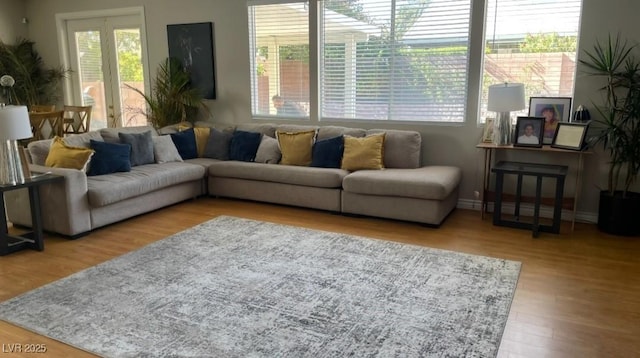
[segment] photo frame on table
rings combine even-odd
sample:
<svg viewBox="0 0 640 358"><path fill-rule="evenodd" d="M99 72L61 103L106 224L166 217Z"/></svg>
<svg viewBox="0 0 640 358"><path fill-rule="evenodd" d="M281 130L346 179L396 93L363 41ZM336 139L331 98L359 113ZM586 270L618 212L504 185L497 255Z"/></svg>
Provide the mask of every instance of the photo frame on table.
<svg viewBox="0 0 640 358"><path fill-rule="evenodd" d="M167 30L169 57L178 59L184 68L190 75L190 80L193 87L198 88L205 99L216 99L216 92L213 26L213 22L204 22L202 23L180 24L173 24L167 25Z"/></svg>
<svg viewBox="0 0 640 358"><path fill-rule="evenodd" d="M563 122L569 122L570 120L572 97L530 97L529 110L529 117L541 117L545 119L545 122L543 138L543 144L552 144L558 123Z"/></svg>
<svg viewBox="0 0 640 358"><path fill-rule="evenodd" d="M514 146L529 147L542 147L543 141L544 118L540 117L517 117Z"/></svg>
<svg viewBox="0 0 640 358"><path fill-rule="evenodd" d="M19 151L19 155L21 163L21 165L23 173L25 179L28 179L32 177L32 174L29 167L28 153L28 149L25 147L20 147Z"/></svg>
<svg viewBox="0 0 640 358"><path fill-rule="evenodd" d="M483 131L482 142L487 143L493 142L493 135L494 123L495 119L493 118L486 118L485 121Z"/></svg>
<svg viewBox="0 0 640 358"><path fill-rule="evenodd" d="M589 124L587 123L573 123L560 122L558 125L551 147L579 151L584 148L585 140Z"/></svg>

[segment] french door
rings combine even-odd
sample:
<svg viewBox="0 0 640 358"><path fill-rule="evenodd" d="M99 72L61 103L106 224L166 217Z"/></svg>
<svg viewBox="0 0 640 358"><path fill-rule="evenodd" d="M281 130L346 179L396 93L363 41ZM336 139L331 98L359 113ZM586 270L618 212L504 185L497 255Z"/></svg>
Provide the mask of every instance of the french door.
<svg viewBox="0 0 640 358"><path fill-rule="evenodd" d="M92 105L91 130L108 127L134 126L147 124L147 119L142 113L145 107L144 99L131 88L135 88L144 92L148 87L145 82L146 62L143 26L143 19L138 15L92 16L85 18L76 18L82 15L77 15L70 19L63 20L68 54L66 64L72 71L67 95L75 105ZM64 101L69 102L68 98Z"/></svg>

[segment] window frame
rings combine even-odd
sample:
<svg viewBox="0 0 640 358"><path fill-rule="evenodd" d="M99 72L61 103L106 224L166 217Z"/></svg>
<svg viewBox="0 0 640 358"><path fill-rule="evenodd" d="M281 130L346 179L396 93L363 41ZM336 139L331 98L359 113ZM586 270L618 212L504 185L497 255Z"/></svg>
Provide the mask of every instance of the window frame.
<svg viewBox="0 0 640 358"><path fill-rule="evenodd" d="M486 31L488 15L488 0L482 1L471 1L468 46L467 50L468 56L467 65L464 119L456 122L441 121L399 120L387 119L381 120L366 118L339 118L328 116L321 116L321 79L320 67L323 56L320 52L323 34L320 28L323 14L321 0L316 1L310 0L309 5L309 108L309 116L303 120L314 122L343 123L352 125L358 123L369 125L374 124L379 124L399 126L438 126L461 127L471 123L475 126L482 126L485 118L481 116L483 100L482 94L484 86L483 82L485 67L484 53L486 42ZM256 120L291 119L289 118L256 114L253 109L256 101L255 88L252 81L251 88L252 118ZM280 0L249 0L247 6L298 2L302 1ZM249 38L251 50L256 46L253 42L256 37L251 34L254 30L250 22L249 27ZM250 68L252 80L256 73L256 66L252 56L250 63ZM582 1L578 16L578 31L580 24L580 19L583 7ZM573 83L573 89L570 96L574 96L576 75L574 70ZM576 36L579 42L579 30ZM526 109L521 114L526 116Z"/></svg>
<svg viewBox="0 0 640 358"><path fill-rule="evenodd" d="M490 16L489 11L491 2L497 3L515 0L484 0L484 22L481 47L481 64L479 82L479 88L477 100L476 118L479 126L484 124L487 118L491 118L495 113L485 109L487 104L485 96L489 86L504 81L490 82L485 81L487 48L490 42L493 41L492 45L495 49L495 39L497 31L493 22L489 24ZM529 110L530 98L539 97L565 97L573 98L575 92L575 88L577 77L578 57L579 53L580 27L584 0L576 0L579 4L577 17L576 31L564 36L573 36L575 32L575 52L558 51L556 52L528 52L524 51L515 53L524 54L531 54L574 53L573 62L574 64L571 76L571 90L565 92L561 91L543 94L526 91L525 98L526 108L520 111L512 113L512 119L514 124L518 115L523 116L529 116ZM534 35L543 35L560 34L553 31L551 32L544 32L534 33ZM517 46L524 44L526 37L522 38L524 39L514 44ZM531 82L521 81L514 81L526 84L525 88L531 84ZM494 25L493 29L492 38L488 38L489 36L492 24ZM497 17L498 5L496 5L494 17Z"/></svg>

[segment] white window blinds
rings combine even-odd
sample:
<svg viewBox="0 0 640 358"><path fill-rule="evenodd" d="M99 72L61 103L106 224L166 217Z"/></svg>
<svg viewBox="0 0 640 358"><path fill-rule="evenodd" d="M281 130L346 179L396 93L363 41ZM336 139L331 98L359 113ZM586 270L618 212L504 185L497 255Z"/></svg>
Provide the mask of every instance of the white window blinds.
<svg viewBox="0 0 640 358"><path fill-rule="evenodd" d="M372 0L356 2L348 2L337 0L320 1L321 10L320 33L320 117L342 119L365 119L411 121L437 121L460 122L464 120L467 97L467 77L471 0Z"/></svg>
<svg viewBox="0 0 640 358"><path fill-rule="evenodd" d="M251 60L252 98L252 112L254 116L272 116L301 118L308 117L309 103L309 11L307 2L265 1L249 2L248 10L249 20Z"/></svg>
<svg viewBox="0 0 640 358"><path fill-rule="evenodd" d="M481 102L481 120L491 115L486 109L488 86L496 83L513 82L524 83L528 106L530 97L571 97L573 93L576 65L576 51L582 0L488 0L487 5L483 81L483 88ZM527 115L529 109L525 109L521 114Z"/></svg>

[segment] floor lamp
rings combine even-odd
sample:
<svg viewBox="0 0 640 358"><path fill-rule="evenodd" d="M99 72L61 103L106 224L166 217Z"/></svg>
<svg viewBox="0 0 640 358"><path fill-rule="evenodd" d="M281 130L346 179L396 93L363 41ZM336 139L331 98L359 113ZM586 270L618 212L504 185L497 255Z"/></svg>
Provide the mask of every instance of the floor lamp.
<svg viewBox="0 0 640 358"><path fill-rule="evenodd" d="M504 83L489 86L488 97L488 104L487 109L490 111L498 112L494 126L493 141L495 145L507 145L511 143L512 124L511 119L510 112L524 109L526 107L525 98L524 84L520 83Z"/></svg>
<svg viewBox="0 0 640 358"><path fill-rule="evenodd" d="M24 139L33 137L28 112L26 106L9 106L0 106L0 156L1 160L0 165L0 184L16 184L25 182L25 178L22 166L17 140Z"/></svg>

